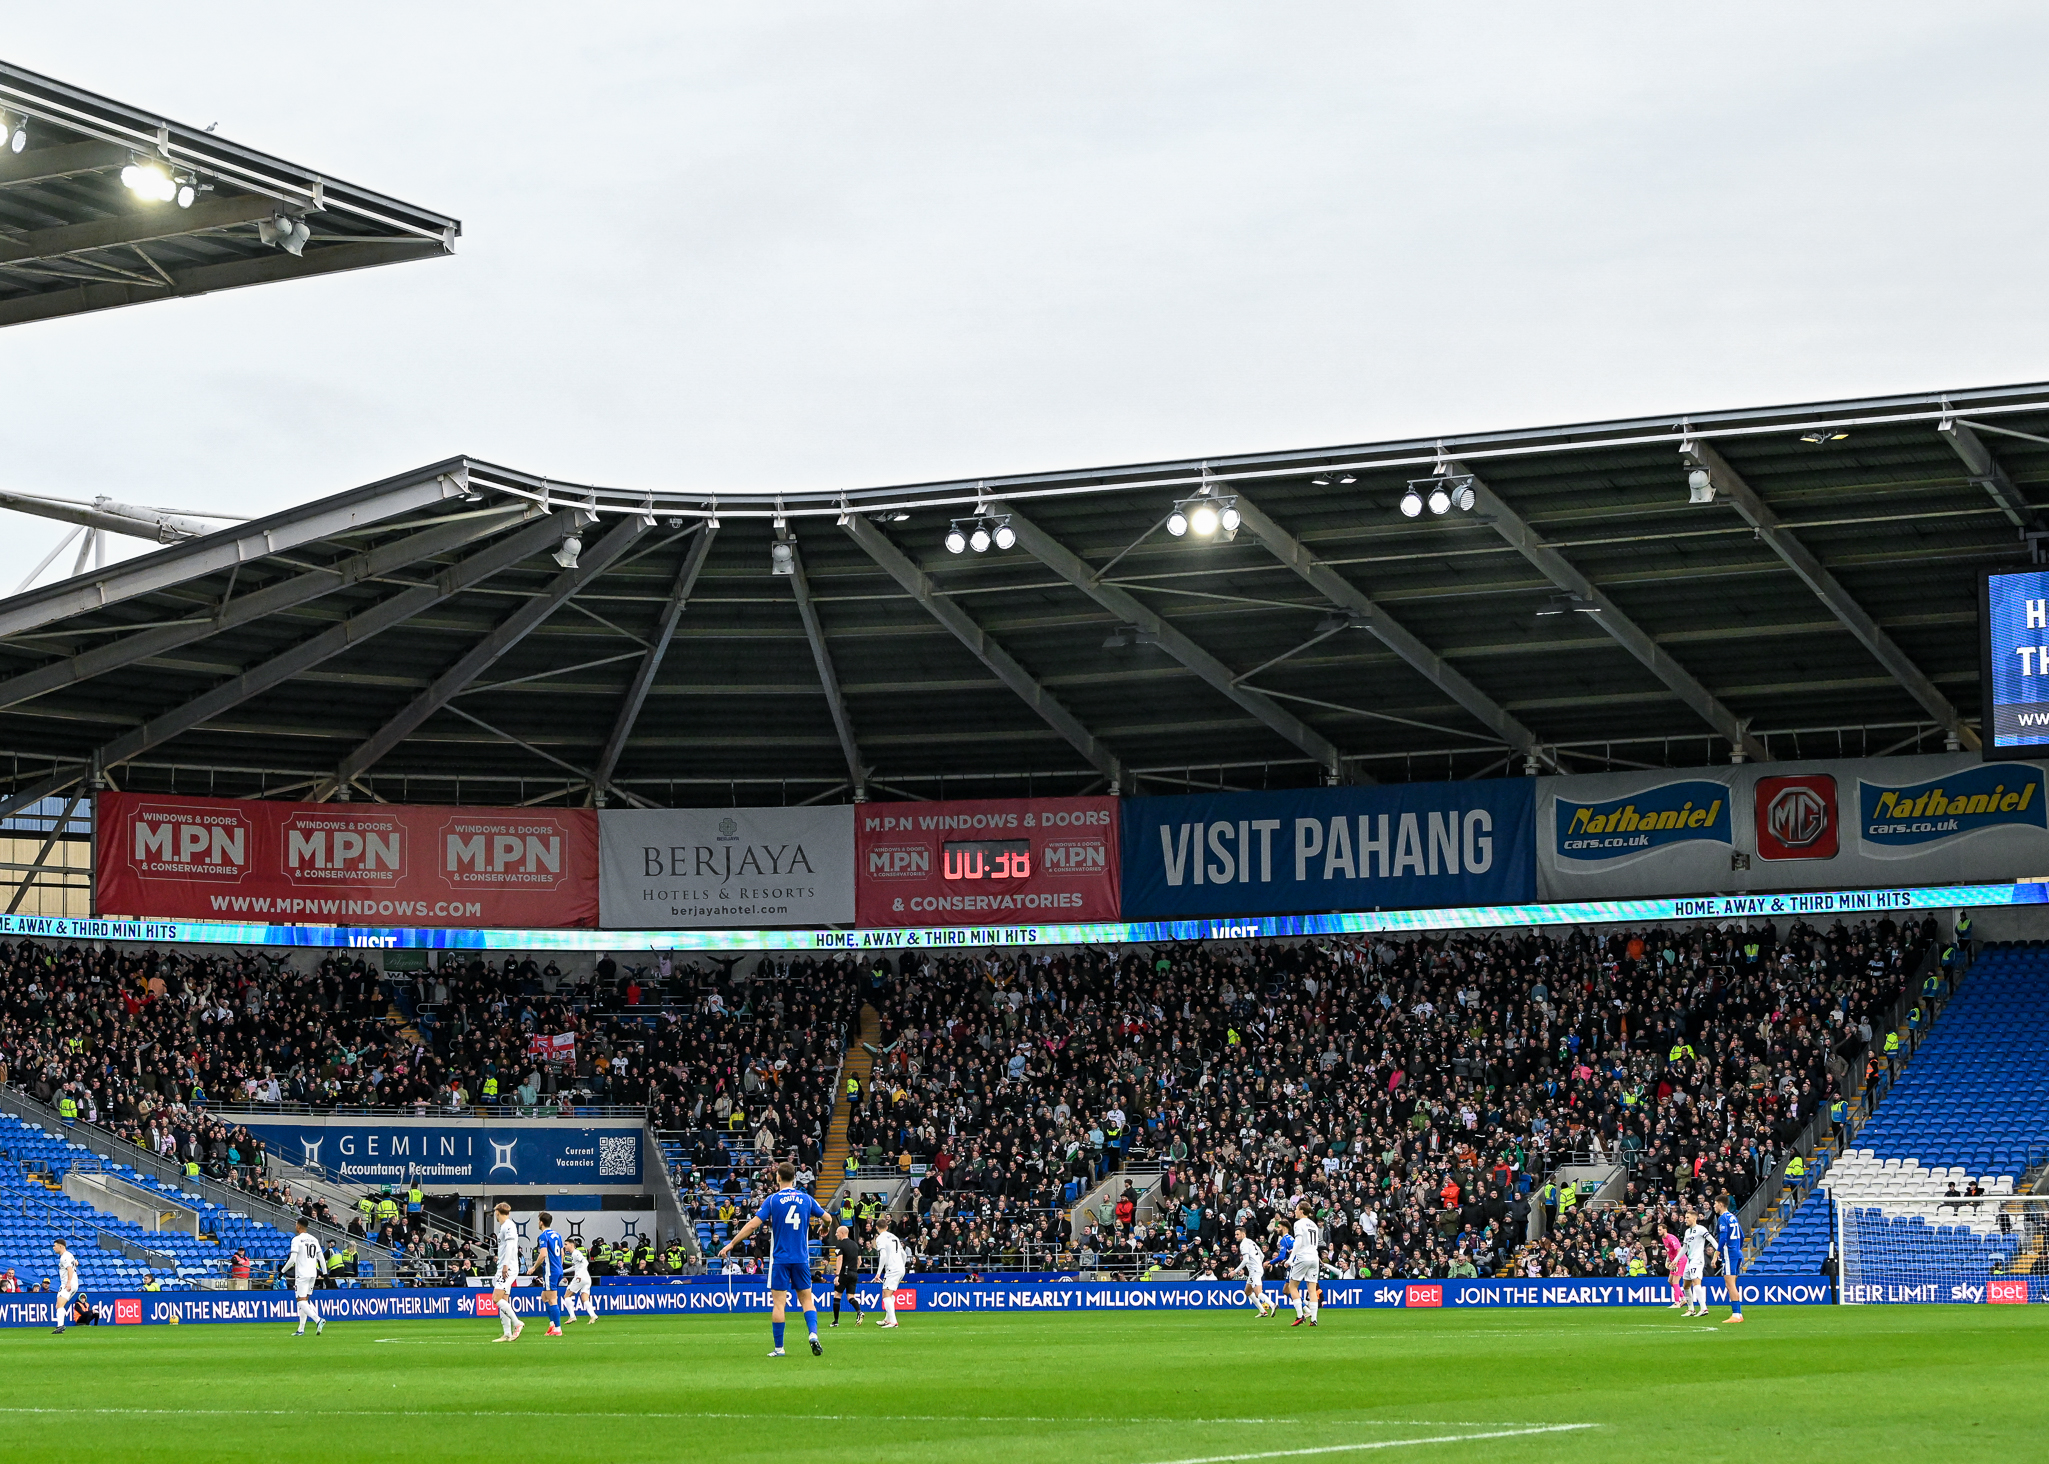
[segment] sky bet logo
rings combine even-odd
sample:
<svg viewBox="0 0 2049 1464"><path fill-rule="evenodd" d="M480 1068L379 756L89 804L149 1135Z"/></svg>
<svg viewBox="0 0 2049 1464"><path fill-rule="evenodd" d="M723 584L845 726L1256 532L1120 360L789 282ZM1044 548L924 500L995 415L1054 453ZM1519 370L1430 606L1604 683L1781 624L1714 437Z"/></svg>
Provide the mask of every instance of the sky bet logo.
<svg viewBox="0 0 2049 1464"><path fill-rule="evenodd" d="M1577 803L1561 797L1555 800L1558 856L1582 860L1605 860L1636 856L1665 845L1697 840L1731 843L1727 786L1716 782L1686 781L1657 786L1619 799L1594 803Z"/></svg>
<svg viewBox="0 0 2049 1464"><path fill-rule="evenodd" d="M2044 798L2042 773L2026 766L1967 768L1948 776L1913 785L1896 786L1858 781L1863 836L1866 843L1889 846L1914 846L1997 826L2016 825L2049 828L2049 801Z"/></svg>

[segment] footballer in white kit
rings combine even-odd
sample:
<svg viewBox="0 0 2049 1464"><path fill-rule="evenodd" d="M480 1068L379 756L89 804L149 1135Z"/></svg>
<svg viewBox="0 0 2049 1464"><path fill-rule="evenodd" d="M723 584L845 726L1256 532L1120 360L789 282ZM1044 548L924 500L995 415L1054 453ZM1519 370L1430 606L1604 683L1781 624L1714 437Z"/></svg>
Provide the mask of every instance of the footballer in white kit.
<svg viewBox="0 0 2049 1464"><path fill-rule="evenodd" d="M597 1320L592 1294L589 1256L576 1241L569 1241L565 1256L568 1267L568 1280L566 1290L566 1312L573 1322L579 1297L587 1314L587 1321L593 1323Z"/></svg>
<svg viewBox="0 0 2049 1464"><path fill-rule="evenodd" d="M512 1296L516 1278L519 1274L520 1241L517 1229L510 1217L511 1209L509 1203L501 1202L495 1207L497 1254L496 1267L493 1279L493 1290L501 1328L500 1342L518 1340L524 1325L517 1315Z"/></svg>
<svg viewBox="0 0 2049 1464"><path fill-rule="evenodd" d="M1240 1263L1238 1268L1245 1277L1244 1296L1260 1317L1268 1316L1277 1311L1277 1303L1270 1303L1264 1292L1263 1285L1265 1257L1257 1241L1248 1236L1242 1225L1236 1231Z"/></svg>
<svg viewBox="0 0 2049 1464"><path fill-rule="evenodd" d="M1688 1305L1682 1315L1705 1315L1707 1310L1705 1295L1706 1260L1705 1251L1711 1240L1710 1232L1700 1225L1695 1214L1688 1212L1685 1217L1687 1225L1680 1242L1685 1257L1684 1274Z"/></svg>
<svg viewBox="0 0 2049 1464"><path fill-rule="evenodd" d="M56 1239L53 1243L59 1268L58 1291L56 1302L56 1324L52 1331L59 1334L64 1333L69 1319L70 1304L78 1291L77 1262L64 1241Z"/></svg>
<svg viewBox="0 0 2049 1464"><path fill-rule="evenodd" d="M908 1264L908 1254L900 1239L894 1235L890 1218L886 1214L878 1219L875 1243L878 1258L877 1281L882 1292L884 1319L879 1325L884 1328L898 1327L896 1317L896 1291L904 1279Z"/></svg>
<svg viewBox="0 0 2049 1464"><path fill-rule="evenodd" d="M316 1335L324 1332L324 1319L311 1300L315 1283L323 1267L323 1258L320 1244L308 1231L304 1218L297 1220L286 1265L292 1271L296 1302L296 1312L299 1324L294 1336L304 1336L306 1321L314 1322Z"/></svg>
<svg viewBox="0 0 2049 1464"><path fill-rule="evenodd" d="M1310 1204L1306 1198L1296 1204L1286 1292L1295 1305L1297 1316L1293 1325L1316 1325L1320 1308L1320 1228L1310 1216Z"/></svg>

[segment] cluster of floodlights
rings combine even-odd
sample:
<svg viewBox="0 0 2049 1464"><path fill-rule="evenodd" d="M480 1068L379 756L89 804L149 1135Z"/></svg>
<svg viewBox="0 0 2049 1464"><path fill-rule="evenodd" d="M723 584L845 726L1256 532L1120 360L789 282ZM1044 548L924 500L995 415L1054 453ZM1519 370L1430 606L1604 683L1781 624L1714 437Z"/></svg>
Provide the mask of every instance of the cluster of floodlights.
<svg viewBox="0 0 2049 1464"><path fill-rule="evenodd" d="M1471 512L1476 500L1473 478L1469 475L1460 475L1411 480L1399 504L1400 511L1405 517L1416 518L1427 508L1432 515L1441 516L1455 508L1461 512Z"/></svg>
<svg viewBox="0 0 2049 1464"><path fill-rule="evenodd" d="M949 552L959 554L969 549L977 553L985 552L993 546L999 550L1009 550L1016 544L1016 536L1008 515L981 512L971 517L953 520L944 541Z"/></svg>
<svg viewBox="0 0 2049 1464"><path fill-rule="evenodd" d="M144 198L162 202L176 202L180 208L190 208L201 186L195 176L175 171L161 161L138 159L125 166L120 173L121 182L132 191Z"/></svg>
<svg viewBox="0 0 2049 1464"><path fill-rule="evenodd" d="M1221 534L1226 541L1234 538L1242 522L1235 495L1218 495L1210 483L1205 482L1196 495L1176 501L1164 524L1168 532L1177 538L1192 534L1202 540Z"/></svg>

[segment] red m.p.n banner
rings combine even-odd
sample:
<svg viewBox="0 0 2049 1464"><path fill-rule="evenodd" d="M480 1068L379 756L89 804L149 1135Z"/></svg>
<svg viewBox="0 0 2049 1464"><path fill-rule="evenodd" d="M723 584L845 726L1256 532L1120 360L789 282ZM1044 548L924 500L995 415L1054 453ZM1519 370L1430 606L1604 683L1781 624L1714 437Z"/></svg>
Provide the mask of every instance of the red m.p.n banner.
<svg viewBox="0 0 2049 1464"><path fill-rule="evenodd" d="M243 801L105 793L96 798L96 882L99 913L122 916L231 921L539 928L598 924L598 824L594 811Z"/></svg>
<svg viewBox="0 0 2049 1464"><path fill-rule="evenodd" d="M862 926L923 926L1114 921L1119 918L1120 863L1117 799L1105 797L868 804L856 807L856 916Z"/></svg>

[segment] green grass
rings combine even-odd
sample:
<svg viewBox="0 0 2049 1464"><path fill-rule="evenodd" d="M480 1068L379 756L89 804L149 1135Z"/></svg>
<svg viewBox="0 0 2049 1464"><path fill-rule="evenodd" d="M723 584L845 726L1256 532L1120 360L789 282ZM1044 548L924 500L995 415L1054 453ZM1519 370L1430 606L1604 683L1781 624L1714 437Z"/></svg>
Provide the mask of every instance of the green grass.
<svg viewBox="0 0 2049 1464"><path fill-rule="evenodd" d="M1315 1331L1237 1313L906 1315L901 1330L827 1329L823 1359L810 1357L795 1321L787 1358L766 1358L768 1324L760 1318L608 1318L552 1340L531 1324L518 1344L494 1345L495 1322L332 1324L323 1337L294 1340L285 1325L101 1327L58 1338L38 1329L0 1332L0 1459L236 1460L665 1461L955 1460L1125 1464L1254 1457L1680 1461L1887 1460L1972 1451L2013 1459L2049 1454L2049 1308L1958 1307L1753 1309L1742 1329L1682 1320L1669 1311L1329 1312Z"/></svg>

